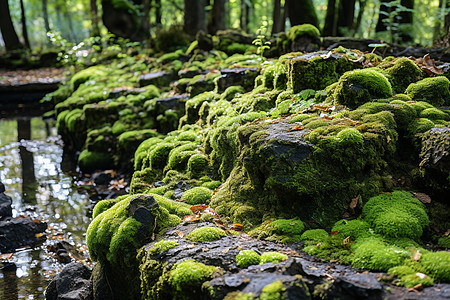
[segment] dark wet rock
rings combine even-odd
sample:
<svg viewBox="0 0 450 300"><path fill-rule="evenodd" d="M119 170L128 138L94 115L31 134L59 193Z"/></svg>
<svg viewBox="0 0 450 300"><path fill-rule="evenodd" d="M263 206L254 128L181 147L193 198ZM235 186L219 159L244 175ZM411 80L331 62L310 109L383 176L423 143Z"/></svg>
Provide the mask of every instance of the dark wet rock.
<svg viewBox="0 0 450 300"><path fill-rule="evenodd" d="M12 201L11 197L8 196L2 192L0 192L0 220L1 220L7 217L11 217L12 215ZM4 187L3 184L1 184L0 189L1 190L3 185L3 189L4 191Z"/></svg>
<svg viewBox="0 0 450 300"><path fill-rule="evenodd" d="M4 193L6 189L5 188L4 184L1 182L0 183L0 193Z"/></svg>
<svg viewBox="0 0 450 300"><path fill-rule="evenodd" d="M95 184L98 185L107 185L111 181L112 177L110 172L97 172L92 175L92 178Z"/></svg>
<svg viewBox="0 0 450 300"><path fill-rule="evenodd" d="M47 227L47 223L36 220L26 217L19 217L15 219L9 218L0 222L0 252L3 253L13 252L16 249L26 246L30 246L39 241L36 235L45 231Z"/></svg>
<svg viewBox="0 0 450 300"><path fill-rule="evenodd" d="M101 264L96 264L93 270L92 269L91 283L92 289L93 299L98 300L106 300L115 299L113 295L107 278L105 272L105 268L100 265Z"/></svg>
<svg viewBox="0 0 450 300"><path fill-rule="evenodd" d="M155 188L156 187L160 187L165 185L163 181L158 181L153 184Z"/></svg>
<svg viewBox="0 0 450 300"><path fill-rule="evenodd" d="M197 75L199 75L203 73L203 71L199 69L189 70L191 69L183 69L178 72L178 76L181 78L192 78Z"/></svg>
<svg viewBox="0 0 450 300"><path fill-rule="evenodd" d="M422 142L422 151L421 156L422 160L420 164L422 167L435 169L444 172L449 172L450 168L450 128L432 128L428 134L424 135Z"/></svg>
<svg viewBox="0 0 450 300"><path fill-rule="evenodd" d="M171 80L169 74L163 71L157 71L159 72L155 72L143 74L139 77L139 83L140 87L143 87L152 84L158 86L164 86L169 84Z"/></svg>
<svg viewBox="0 0 450 300"><path fill-rule="evenodd" d="M298 37L291 43L291 51L294 52L308 52L317 51L321 42L319 37L312 37L308 35L302 35Z"/></svg>
<svg viewBox="0 0 450 300"><path fill-rule="evenodd" d="M353 274L351 275L338 277L334 282L332 287L326 297L330 299L336 298L343 299L382 299L382 286L374 276L367 274Z"/></svg>
<svg viewBox="0 0 450 300"><path fill-rule="evenodd" d="M64 268L61 272L54 277L45 291L46 300L76 300L74 299L83 300L88 300L93 299L92 290L90 282L91 270L81 263L71 263Z"/></svg>
<svg viewBox="0 0 450 300"><path fill-rule="evenodd" d="M253 87L254 81L258 73L257 68L245 68L232 68L222 69L221 72L222 75L217 79L218 92L221 93L231 86L243 86L246 91L250 91Z"/></svg>
<svg viewBox="0 0 450 300"><path fill-rule="evenodd" d="M189 98L185 95L175 95L170 97L157 99L156 102L157 105L161 106L165 109L180 110L184 110L185 105L185 101Z"/></svg>
<svg viewBox="0 0 450 300"><path fill-rule="evenodd" d="M140 88L121 87L117 87L119 88L114 88L109 94L110 97L115 98L119 98L120 96L135 95L142 93L146 91L146 89Z"/></svg>

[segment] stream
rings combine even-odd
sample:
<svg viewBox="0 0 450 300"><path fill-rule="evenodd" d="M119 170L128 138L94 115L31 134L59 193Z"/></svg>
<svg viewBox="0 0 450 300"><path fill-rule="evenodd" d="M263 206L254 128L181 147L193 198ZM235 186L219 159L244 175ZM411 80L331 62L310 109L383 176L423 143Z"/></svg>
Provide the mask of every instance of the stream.
<svg viewBox="0 0 450 300"><path fill-rule="evenodd" d="M74 178L69 175L69 171L74 169L72 165L63 160L63 151L62 142L58 136L55 126L55 121L45 121L39 117L28 118L22 117L14 119L0 119L0 181L4 184L6 189L5 194L13 198L13 218L23 215L47 222L48 228L41 238L42 242L33 248L26 247L18 250L11 255L2 255L0 261L0 299L6 300L19 299L40 299L45 298L43 293L51 278L63 268L64 264L60 263L56 254L51 250L54 245L63 241L73 245L87 258L87 249L84 236L90 219L87 215L87 208L91 202L87 193L73 184Z"/></svg>

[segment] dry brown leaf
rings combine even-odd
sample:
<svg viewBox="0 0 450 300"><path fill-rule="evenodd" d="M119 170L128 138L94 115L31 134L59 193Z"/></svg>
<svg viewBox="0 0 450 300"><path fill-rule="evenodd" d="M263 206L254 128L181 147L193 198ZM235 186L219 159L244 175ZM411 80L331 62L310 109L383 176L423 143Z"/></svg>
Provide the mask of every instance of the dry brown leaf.
<svg viewBox="0 0 450 300"><path fill-rule="evenodd" d="M229 252L230 249L228 248L224 249L221 251L221 252L225 254Z"/></svg>
<svg viewBox="0 0 450 300"><path fill-rule="evenodd" d="M354 209L356 208L361 196L359 193L355 198L353 198L349 206L351 212L354 213Z"/></svg>
<svg viewBox="0 0 450 300"><path fill-rule="evenodd" d="M431 197L424 193L413 193L414 196L423 203L426 204L431 203Z"/></svg>
<svg viewBox="0 0 450 300"><path fill-rule="evenodd" d="M8 253L0 255L0 260L7 260L12 258L14 254L15 253Z"/></svg>
<svg viewBox="0 0 450 300"><path fill-rule="evenodd" d="M184 237L184 233L180 232L182 231L177 230L175 231L177 235L181 238L183 238Z"/></svg>
<svg viewBox="0 0 450 300"><path fill-rule="evenodd" d="M418 250L413 250L413 253L412 260L417 261L419 261L422 255Z"/></svg>

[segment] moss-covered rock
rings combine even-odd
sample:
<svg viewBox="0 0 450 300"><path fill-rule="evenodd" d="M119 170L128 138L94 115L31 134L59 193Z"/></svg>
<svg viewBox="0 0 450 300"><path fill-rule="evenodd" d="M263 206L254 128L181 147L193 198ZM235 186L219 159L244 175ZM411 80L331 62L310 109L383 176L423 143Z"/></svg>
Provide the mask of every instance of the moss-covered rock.
<svg viewBox="0 0 450 300"><path fill-rule="evenodd" d="M291 242L299 241L302 239L300 237L304 229L304 225L302 221L298 218L291 219L280 219L269 222L266 222L260 226L249 232L249 235L257 237L259 239L288 243Z"/></svg>
<svg viewBox="0 0 450 300"><path fill-rule="evenodd" d="M106 152L96 152L87 150L83 150L80 154L78 159L78 163L80 170L86 173L91 173L97 170L103 170L112 169L114 166L114 162L112 157L110 153Z"/></svg>
<svg viewBox="0 0 450 300"><path fill-rule="evenodd" d="M261 257L260 264L269 263L279 263L283 261L288 259L288 257L286 254L278 252L272 252L274 251L270 252L266 252L262 253Z"/></svg>
<svg viewBox="0 0 450 300"><path fill-rule="evenodd" d="M179 200L187 203L191 205L204 204L209 204L209 202L211 198L213 193L210 189L203 187L195 187L191 189L190 189L183 193L183 196Z"/></svg>
<svg viewBox="0 0 450 300"><path fill-rule="evenodd" d="M362 69L347 72L340 78L334 92L334 97L337 103L344 105L350 108L355 108L362 104L363 104L377 98L383 98L392 96L393 93L391 84L383 74L372 69Z"/></svg>
<svg viewBox="0 0 450 300"><path fill-rule="evenodd" d="M450 102L450 81L446 77L440 76L435 77L427 78L422 80L415 83L410 84L406 90L406 94L416 101L424 101L429 103L435 106L448 105Z"/></svg>
<svg viewBox="0 0 450 300"><path fill-rule="evenodd" d="M173 248L178 245L177 241L173 240L162 240L158 242L157 242L151 246L148 250L148 253L153 256L160 254L161 252L169 250Z"/></svg>
<svg viewBox="0 0 450 300"><path fill-rule="evenodd" d="M236 257L236 263L238 267L242 268L246 268L251 265L256 265L260 263L261 259L261 255L256 252L257 251L251 250L241 250L237 256Z"/></svg>
<svg viewBox="0 0 450 300"><path fill-rule="evenodd" d="M287 32L287 36L291 41L295 41L298 37L303 35L307 35L311 37L320 37L320 32L314 25L308 24L303 24L301 25L297 25L290 28Z"/></svg>
<svg viewBox="0 0 450 300"><path fill-rule="evenodd" d="M425 73L410 59L404 57L400 57L388 63L382 65L382 69L391 83L392 84L392 88L395 93L404 93L407 88L411 83L414 83L424 78Z"/></svg>

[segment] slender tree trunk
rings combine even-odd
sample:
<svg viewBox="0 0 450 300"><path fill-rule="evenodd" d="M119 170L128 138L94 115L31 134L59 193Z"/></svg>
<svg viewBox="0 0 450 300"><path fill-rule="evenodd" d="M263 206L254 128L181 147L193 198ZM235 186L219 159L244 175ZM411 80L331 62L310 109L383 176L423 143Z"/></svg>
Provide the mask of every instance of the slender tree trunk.
<svg viewBox="0 0 450 300"><path fill-rule="evenodd" d="M410 25L403 28L400 33L400 37L401 41L405 43L409 43L413 42L413 34L412 30L413 20L413 15L412 11L402 11L404 12L400 12L400 16L399 23L405 25ZM401 5L411 10L414 8L414 0L401 0Z"/></svg>
<svg viewBox="0 0 450 300"><path fill-rule="evenodd" d="M226 28L225 25L226 12L225 7L225 0L214 0L212 10L209 16L208 25L208 32L211 34L215 34L218 30L222 30Z"/></svg>
<svg viewBox="0 0 450 300"><path fill-rule="evenodd" d="M70 40L75 43L77 43L77 37L73 27L73 24L71 15L68 11L67 5L64 9L64 17L66 18L69 30L70 36Z"/></svg>
<svg viewBox="0 0 450 300"><path fill-rule="evenodd" d="M337 34L337 20L336 11L337 13L336 6L336 0L328 0L327 5L327 9L323 31L323 35L326 36L336 36Z"/></svg>
<svg viewBox="0 0 450 300"><path fill-rule="evenodd" d="M91 36L98 36L100 35L99 22L99 18L97 2L96 0L90 0L90 4L91 20L92 28L91 32ZM48 0L43 0L46 1Z"/></svg>
<svg viewBox="0 0 450 300"><path fill-rule="evenodd" d="M14 50L18 49L23 47L22 46L13 25L10 13L9 7L8 0L0 0L0 28L3 38L5 45L6 50Z"/></svg>
<svg viewBox="0 0 450 300"><path fill-rule="evenodd" d="M250 9L248 5L246 0L241 0L241 6L240 23L240 27L244 32L248 32L249 15L249 11Z"/></svg>
<svg viewBox="0 0 450 300"><path fill-rule="evenodd" d="M205 20L205 9L204 0L184 0L184 31L191 35L196 35L197 32L201 30L205 31L206 27Z"/></svg>
<svg viewBox="0 0 450 300"><path fill-rule="evenodd" d="M318 20L314 6L311 0L286 0L286 5L288 13L289 18L292 26L303 24L308 23L306 24L311 24L318 27Z"/></svg>
<svg viewBox="0 0 450 300"><path fill-rule="evenodd" d="M389 3L395 0L384 0L380 5L380 12L378 17L378 21L376 27L376 32L386 31L388 29L384 20L386 20L388 19L388 15L391 14L392 10L391 7L389 7L383 4L384 3Z"/></svg>
<svg viewBox="0 0 450 300"><path fill-rule="evenodd" d="M60 31L62 32L63 27L61 11L61 7L58 5L55 6L55 7L57 18L57 26L59 30Z"/></svg>
<svg viewBox="0 0 450 300"><path fill-rule="evenodd" d="M47 4L47 0L43 0L42 2L43 16L44 20L44 24L46 32L47 32L51 31L49 22L48 9Z"/></svg>
<svg viewBox="0 0 450 300"><path fill-rule="evenodd" d="M338 33L340 36L345 35L345 33L349 34L353 26L354 18L355 4L355 0L340 0L339 2L338 15L337 27Z"/></svg>
<svg viewBox="0 0 450 300"><path fill-rule="evenodd" d="M157 26L161 26L162 24L161 4L161 0L155 0L155 22Z"/></svg>
<svg viewBox="0 0 450 300"><path fill-rule="evenodd" d="M143 3L143 15L141 19L142 29L142 35L145 40L148 40L150 37L150 14L151 4L151 0L144 0Z"/></svg>
<svg viewBox="0 0 450 300"><path fill-rule="evenodd" d="M29 49L31 49L29 40L27 28L26 21L25 10L23 0L20 0L21 14L22 33L24 39L25 47Z"/></svg>
<svg viewBox="0 0 450 300"><path fill-rule="evenodd" d="M284 22L281 4L281 0L274 0L273 19L272 35L280 32L285 30L281 28L284 26Z"/></svg>
<svg viewBox="0 0 450 300"><path fill-rule="evenodd" d="M355 34L358 32L364 12L367 1L368 0L359 0L359 10L357 18L353 25L352 30L353 34Z"/></svg>

